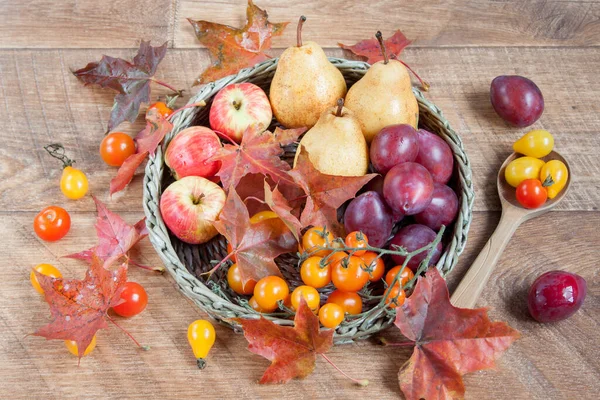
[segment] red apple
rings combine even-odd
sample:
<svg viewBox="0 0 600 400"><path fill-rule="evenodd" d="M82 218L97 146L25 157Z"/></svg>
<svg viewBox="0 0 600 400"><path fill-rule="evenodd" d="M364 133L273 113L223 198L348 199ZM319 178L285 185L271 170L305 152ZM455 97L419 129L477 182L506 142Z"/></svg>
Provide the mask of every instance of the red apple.
<svg viewBox="0 0 600 400"><path fill-rule="evenodd" d="M221 143L218 137L211 129L200 126L194 126L183 130L176 135L169 144L165 154L165 163L171 170L174 177L178 180L187 176L198 176L211 179L217 173L220 167L220 161L207 162L221 147Z"/></svg>
<svg viewBox="0 0 600 400"><path fill-rule="evenodd" d="M230 84L219 91L213 100L209 115L210 125L212 129L222 133L239 143L246 128L253 124L262 124L265 128L270 125L272 118L272 111L268 97L261 88L251 83Z"/></svg>
<svg viewBox="0 0 600 400"><path fill-rule="evenodd" d="M226 196L224 191L221 187L205 178L194 176L188 176L172 183L163 193L160 199L160 209L163 220L172 233L182 241L193 244L205 243L218 234L212 223L217 219L225 203Z"/></svg>

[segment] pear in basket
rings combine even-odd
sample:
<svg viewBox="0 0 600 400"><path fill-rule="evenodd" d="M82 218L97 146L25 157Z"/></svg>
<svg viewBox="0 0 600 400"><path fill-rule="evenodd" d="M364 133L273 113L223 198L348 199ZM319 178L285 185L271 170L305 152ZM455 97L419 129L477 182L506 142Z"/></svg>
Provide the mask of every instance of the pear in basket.
<svg viewBox="0 0 600 400"><path fill-rule="evenodd" d="M329 107L335 106L337 99L345 97L347 89L345 81L341 73L327 58L322 48L314 42L301 42L301 26L306 19L303 15L299 20L297 35L297 46L290 47L282 53L270 87L270 100L274 115L281 124L288 128L313 127L322 113Z"/></svg>

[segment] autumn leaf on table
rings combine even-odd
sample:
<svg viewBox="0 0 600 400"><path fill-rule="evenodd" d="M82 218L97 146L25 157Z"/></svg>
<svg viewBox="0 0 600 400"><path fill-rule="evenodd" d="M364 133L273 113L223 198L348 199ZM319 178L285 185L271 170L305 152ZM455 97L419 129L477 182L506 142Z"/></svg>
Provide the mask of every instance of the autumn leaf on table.
<svg viewBox="0 0 600 400"><path fill-rule="evenodd" d="M149 41L141 41L138 53L133 59L133 63L119 58L114 58L106 55L98 62L89 63L86 67L72 72L76 77L86 85L97 84L104 88L109 88L119 92L115 97L108 125L108 131L111 131L124 121L134 122L138 115L141 103L146 103L150 101L150 82L153 81L167 87L176 92L178 91L163 82L156 81L153 77L159 64L165 56L167 48L167 42L158 47L151 46Z"/></svg>
<svg viewBox="0 0 600 400"><path fill-rule="evenodd" d="M144 129L137 134L135 140L137 144L137 149L135 153L128 157L119 169L116 175L110 182L110 193L111 195L124 189L130 183L134 176L137 169L143 162L149 154L153 154L160 143L163 139L173 128L172 123L155 112L146 115L146 125Z"/></svg>
<svg viewBox="0 0 600 400"><path fill-rule="evenodd" d="M315 168L310 160L306 149L302 146L295 168L288 173L293 179L304 191L306 195L306 204L300 217L301 227L314 226L325 226L337 236L343 236L343 228L337 219L337 209L346 201L355 197L355 193L378 174L369 174L357 177L325 175Z"/></svg>
<svg viewBox="0 0 600 400"><path fill-rule="evenodd" d="M454 307L450 302L446 284L436 268L430 268L425 277L420 277L413 293L402 306L397 308L395 324L408 339L416 343L412 356L401 368L398 375L400 387L407 400L418 399L463 399L465 389L461 375L479 370L493 368L495 360L521 335L503 322L490 322L485 309L463 309Z"/></svg>
<svg viewBox="0 0 600 400"><path fill-rule="evenodd" d="M218 220L214 224L215 228L224 236L231 245L236 258L241 277L244 283L251 279L257 280L270 275L282 276L274 260L279 255L293 251L297 249L297 243L292 233L280 219L274 218L251 224L249 220L248 210L234 188L230 187L227 198Z"/></svg>
<svg viewBox="0 0 600 400"><path fill-rule="evenodd" d="M333 330L327 330L319 331L319 320L302 299L299 308L295 316L293 328L278 325L262 317L256 320L244 319L234 319L241 324L243 329L245 338L249 343L248 350L264 357L272 362L263 375L260 381L261 384L270 383L284 383L293 378L303 378L313 373L317 354L325 354L333 345Z"/></svg>
<svg viewBox="0 0 600 400"><path fill-rule="evenodd" d="M91 261L94 256L104 261L106 265L110 265L120 258L127 255L130 249L142 239L148 235L148 233L145 223L145 218L139 221L133 226L128 224L118 215L108 210L104 204L94 196L93 198L96 204L97 212L97 220L95 226L98 239L98 244L90 249L77 253L64 256L67 257L87 261ZM155 268L140 266L147 269L151 269L162 271L164 268Z"/></svg>
<svg viewBox="0 0 600 400"><path fill-rule="evenodd" d="M358 42L352 46L339 43L337 44L344 49L349 51L358 56L371 65L378 61L380 61L384 59L380 46L377 39L375 37ZM401 51L411 43L399 29L394 34L394 35L384 41L385 46L389 57L395 56L395 58L399 58Z"/></svg>
<svg viewBox="0 0 600 400"><path fill-rule="evenodd" d="M206 21L196 21L188 18L200 43L208 48L213 64L196 79L195 85L207 83L238 72L240 69L250 67L271 57L263 53L271 47L271 38L282 34L288 22L280 23L272 23L268 21L268 15L266 11L259 8L249 0L247 8L247 23L242 29Z"/></svg>
<svg viewBox="0 0 600 400"><path fill-rule="evenodd" d="M259 124L253 124L247 128L243 135L242 143L225 144L209 161L221 160L221 167L217 174L220 178L224 188L237 185L242 177L247 174L258 173L268 176L277 184L294 184L294 182L286 172L290 170L290 165L280 158L284 153L282 146L290 144L297 140L300 135L305 132L307 128L289 129L285 130L278 128L272 133Z"/></svg>
<svg viewBox="0 0 600 400"><path fill-rule="evenodd" d="M104 261L91 252L90 258L91 264L83 280L72 279L54 278L35 272L37 280L44 291L45 300L50 306L52 322L37 330L34 335L50 339L71 340L76 341L80 359L98 330L107 327L107 310L121 302L121 292L127 280L127 264L121 265L115 272L104 268Z"/></svg>

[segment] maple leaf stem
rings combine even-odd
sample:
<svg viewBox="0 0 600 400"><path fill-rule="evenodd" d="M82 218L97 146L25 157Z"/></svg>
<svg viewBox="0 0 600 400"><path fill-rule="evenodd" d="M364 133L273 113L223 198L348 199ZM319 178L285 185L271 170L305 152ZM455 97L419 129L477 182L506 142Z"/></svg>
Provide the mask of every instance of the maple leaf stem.
<svg viewBox="0 0 600 400"><path fill-rule="evenodd" d="M402 342L390 342L386 339L380 336L379 340L381 344L381 345L385 346L400 347L411 347L415 346L415 342L410 341Z"/></svg>
<svg viewBox="0 0 600 400"><path fill-rule="evenodd" d="M239 147L239 144L238 144L231 138L227 135L223 133L216 130L213 131L221 138L227 140L232 144Z"/></svg>
<svg viewBox="0 0 600 400"><path fill-rule="evenodd" d="M186 105L174 111L171 114L168 119L172 121L173 116L182 111L186 109L198 107L203 107L206 105L205 101L202 101L198 102Z"/></svg>
<svg viewBox="0 0 600 400"><path fill-rule="evenodd" d="M247 200L253 200L260 203L265 204L265 201L258 198L254 196L249 196L244 199L244 203Z"/></svg>
<svg viewBox="0 0 600 400"><path fill-rule="evenodd" d="M116 326L123 331L126 335L130 337L136 345L144 350L148 350L151 348L150 347L145 345L141 345L130 333L114 321L115 320L108 315L106 315L106 318Z"/></svg>
<svg viewBox="0 0 600 400"><path fill-rule="evenodd" d="M210 277L221 265L227 261L232 257L234 253L230 253L225 257L210 270L199 275L208 275L210 279Z"/></svg>
<svg viewBox="0 0 600 400"><path fill-rule="evenodd" d="M128 262L133 265L143 269L151 271L159 272L161 273L165 271L165 268L162 266L155 267L143 265L136 262L130 259L129 258Z"/></svg>
<svg viewBox="0 0 600 400"><path fill-rule="evenodd" d="M408 64L403 61L399 59L394 55L392 55L392 59L393 58L400 62L418 79L423 90L423 91L427 92L430 88L430 84L422 79Z"/></svg>
<svg viewBox="0 0 600 400"><path fill-rule="evenodd" d="M183 90L179 90L168 84L167 83L154 78L150 78L150 81L165 87L169 89L175 93L181 96L183 92Z"/></svg>
<svg viewBox="0 0 600 400"><path fill-rule="evenodd" d="M362 380L356 379L351 377L338 367L335 363L324 354L323 353L319 353L325 360L339 372L344 376L352 381L358 385L363 387L368 386L369 382L367 379L360 379Z"/></svg>

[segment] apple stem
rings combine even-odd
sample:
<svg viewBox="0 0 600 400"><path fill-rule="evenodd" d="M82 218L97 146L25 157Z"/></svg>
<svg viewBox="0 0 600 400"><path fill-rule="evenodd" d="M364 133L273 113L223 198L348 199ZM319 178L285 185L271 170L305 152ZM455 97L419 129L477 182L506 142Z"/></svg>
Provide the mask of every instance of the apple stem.
<svg viewBox="0 0 600 400"><path fill-rule="evenodd" d="M408 64L403 61L399 59L394 55L392 55L392 58L395 59L403 64L419 81L422 89L427 92L430 88L430 84L422 79Z"/></svg>
<svg viewBox="0 0 600 400"><path fill-rule="evenodd" d="M150 349L150 347L146 345L142 345L126 330L116 323L116 321L107 314L106 315L106 316L110 322L111 322L120 329L128 336L133 340L136 345L146 351Z"/></svg>
<svg viewBox="0 0 600 400"><path fill-rule="evenodd" d="M325 354L321 353L319 353L325 360L339 372L344 376L352 381L358 385L364 387L368 386L369 382L367 379L365 379L359 380L351 377L333 363L333 361L328 358Z"/></svg>
<svg viewBox="0 0 600 400"><path fill-rule="evenodd" d="M382 35L381 31L377 31L376 35L375 35L379 43L384 59L384 64L387 64L389 61L386 51L385 45L384 44Z"/></svg>
<svg viewBox="0 0 600 400"><path fill-rule="evenodd" d="M344 99L340 98L339 100L338 98L337 105L338 107L335 114L337 117L341 117L342 116L342 112L344 104Z"/></svg>
<svg viewBox="0 0 600 400"><path fill-rule="evenodd" d="M232 104L236 110L239 110L241 106L241 103L238 103L238 102L234 100L232 103Z"/></svg>
<svg viewBox="0 0 600 400"><path fill-rule="evenodd" d="M301 34L303 24L306 20L306 18L303 14L302 16L300 16L297 28L297 47L302 47L302 43Z"/></svg>

